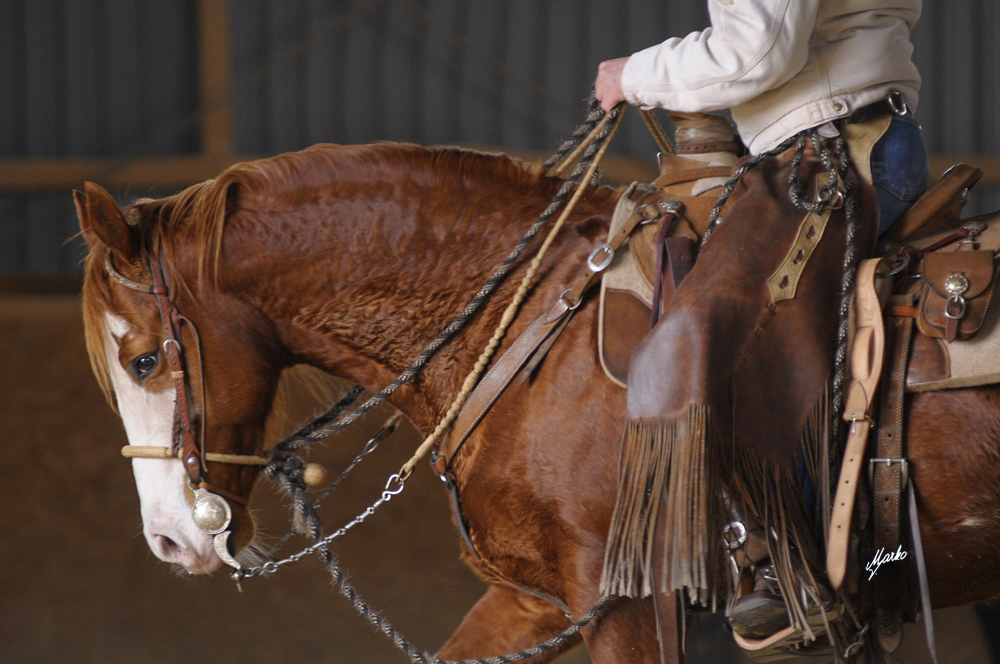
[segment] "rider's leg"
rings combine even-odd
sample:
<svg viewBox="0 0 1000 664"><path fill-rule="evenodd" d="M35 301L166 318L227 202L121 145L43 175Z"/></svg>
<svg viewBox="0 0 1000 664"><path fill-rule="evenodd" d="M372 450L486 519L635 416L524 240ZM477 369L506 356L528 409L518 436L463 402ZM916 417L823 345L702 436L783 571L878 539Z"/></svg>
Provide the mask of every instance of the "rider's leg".
<svg viewBox="0 0 1000 664"><path fill-rule="evenodd" d="M874 146L870 159L872 180L876 190L880 214L879 235L886 233L891 227L928 188L928 162L921 129L910 113L894 115L886 132Z"/></svg>
<svg viewBox="0 0 1000 664"><path fill-rule="evenodd" d="M823 464L818 461L829 430L829 394L838 317L840 280L844 258L845 207L807 214L789 201L788 184L793 166L787 157L764 161L745 176L736 200L670 303L660 323L633 354L629 372L628 413L630 422L623 453L623 487L636 487L631 493L620 493L618 514L632 515L645 508L642 487L665 486L662 510L666 511L666 591L684 588L706 604L736 599L711 576L722 570L719 530L727 520L719 498L723 488L766 528L768 554L773 558L782 589L793 604L790 622L807 631L807 613L820 595L823 562L815 524L804 497L798 468L805 453L813 487L829 483ZM606 579L625 579L649 559L629 552L642 550L642 522L631 516L619 519L622 537L614 539ZM853 175L852 189L859 202L859 257L865 257L874 241L875 190ZM799 193L811 201L826 170L809 147L798 178ZM808 255L795 242L798 237L815 239ZM648 564L662 566L664 560L650 560Z"/></svg>
<svg viewBox="0 0 1000 664"><path fill-rule="evenodd" d="M928 185L928 167L926 151L920 127L908 111L894 114L885 131L872 147L868 169L859 169L863 176L870 174L877 198L879 215L879 236L888 231L926 190ZM762 638L769 631L773 632L788 625L788 620L777 595L769 559L752 556L753 560L746 561L755 573L754 589L739 599L733 607L730 620L735 630L748 638ZM813 504L815 496L807 475L800 470L805 500L811 513L816 513Z"/></svg>

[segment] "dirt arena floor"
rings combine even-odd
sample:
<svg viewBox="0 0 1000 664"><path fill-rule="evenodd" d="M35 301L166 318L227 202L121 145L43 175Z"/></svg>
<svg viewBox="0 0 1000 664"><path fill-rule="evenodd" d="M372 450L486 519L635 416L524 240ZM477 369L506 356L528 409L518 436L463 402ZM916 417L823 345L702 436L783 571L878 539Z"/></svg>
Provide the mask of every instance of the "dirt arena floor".
<svg viewBox="0 0 1000 664"><path fill-rule="evenodd" d="M126 442L122 426L99 392L86 360L77 298L70 296L0 296L0 441L4 461L0 466L0 662L217 663L401 662L406 661L339 596L319 563L309 558L271 578L248 580L241 595L224 573L202 578L178 574L152 556L142 535L138 501L129 464L118 453ZM485 589L458 561L459 543L449 517L446 495L429 469L419 470L400 496L338 542L337 553L361 593L416 644L429 651L438 648ZM376 499L387 476L399 467L416 443L415 432L392 437L345 482L324 508L328 526L343 524ZM987 636L972 608L935 612L941 664L990 662ZM702 622L693 628L689 662L738 662L728 638L713 624ZM316 457L333 472L344 467L382 420L377 415L358 426L352 441L327 446ZM288 510L267 486L258 487L253 502L273 540L284 533ZM927 662L919 626L909 626L898 661ZM590 662L580 648L561 659L562 664Z"/></svg>

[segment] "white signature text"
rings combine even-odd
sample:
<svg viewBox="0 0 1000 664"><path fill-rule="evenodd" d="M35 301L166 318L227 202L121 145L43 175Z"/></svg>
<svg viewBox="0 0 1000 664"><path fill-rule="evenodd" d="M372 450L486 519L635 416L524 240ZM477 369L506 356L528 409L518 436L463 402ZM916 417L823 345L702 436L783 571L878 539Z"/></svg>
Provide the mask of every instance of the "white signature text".
<svg viewBox="0 0 1000 664"><path fill-rule="evenodd" d="M870 572L869 581L873 578L882 564L889 562L893 562L902 560L906 558L908 554L902 550L900 545L895 553L884 553L884 547L879 549L871 562L866 565L866 570Z"/></svg>

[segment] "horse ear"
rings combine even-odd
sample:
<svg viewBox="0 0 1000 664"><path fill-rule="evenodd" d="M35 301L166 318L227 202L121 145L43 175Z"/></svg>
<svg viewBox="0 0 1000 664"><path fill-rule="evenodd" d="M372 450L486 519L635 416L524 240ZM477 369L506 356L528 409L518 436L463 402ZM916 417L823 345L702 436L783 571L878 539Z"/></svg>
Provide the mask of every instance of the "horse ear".
<svg viewBox="0 0 1000 664"><path fill-rule="evenodd" d="M102 243L124 259L131 259L136 245L131 228L117 204L108 192L97 184L85 182L85 193L74 191L74 198L83 236L90 246Z"/></svg>

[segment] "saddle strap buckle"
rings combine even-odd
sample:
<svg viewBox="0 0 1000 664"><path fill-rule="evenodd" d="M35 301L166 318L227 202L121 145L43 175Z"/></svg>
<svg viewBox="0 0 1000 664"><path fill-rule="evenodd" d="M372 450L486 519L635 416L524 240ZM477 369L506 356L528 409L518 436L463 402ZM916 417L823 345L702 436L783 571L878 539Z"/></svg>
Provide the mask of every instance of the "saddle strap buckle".
<svg viewBox="0 0 1000 664"><path fill-rule="evenodd" d="M950 319L959 320L965 316L967 308L967 304L965 298L958 294L952 294L946 301L944 309L944 313L945 317Z"/></svg>
<svg viewBox="0 0 1000 664"><path fill-rule="evenodd" d="M901 489L907 486L909 473L908 460L904 458L871 458L869 461L869 478L870 484L874 484L874 472L876 463L885 463L886 467L891 467L892 463L897 463L901 465L902 477Z"/></svg>
<svg viewBox="0 0 1000 664"><path fill-rule="evenodd" d="M908 106L905 98L899 90L891 90L887 99L892 110L897 116L904 116L908 114L910 110Z"/></svg>
<svg viewBox="0 0 1000 664"><path fill-rule="evenodd" d="M615 255L615 251L609 243L603 243L596 246L589 254L586 260L587 267L595 274L599 273L606 269L611 263Z"/></svg>

